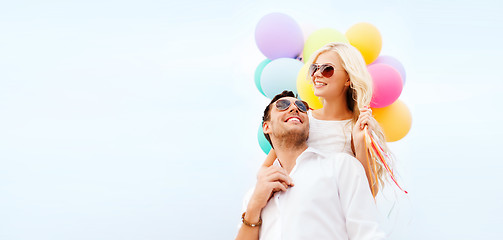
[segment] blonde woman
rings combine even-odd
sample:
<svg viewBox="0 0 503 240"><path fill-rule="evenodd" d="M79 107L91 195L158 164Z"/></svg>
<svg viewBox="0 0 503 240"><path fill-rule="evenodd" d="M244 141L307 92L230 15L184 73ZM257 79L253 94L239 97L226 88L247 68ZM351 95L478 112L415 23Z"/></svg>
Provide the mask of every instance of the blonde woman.
<svg viewBox="0 0 503 240"><path fill-rule="evenodd" d="M311 80L314 88L314 94L323 100L323 108L308 112L310 125L308 145L320 150L326 154L345 152L356 157L364 167L371 191L375 197L380 188L375 179L382 179L383 170L378 163L376 167L378 176L371 177L371 170L365 149L364 128L366 126L375 131L383 144L384 136L379 126L373 117L369 107L372 95L372 81L364 60L359 51L351 45L343 43L329 43L313 54L308 63L310 67L308 76ZM261 170L271 165L277 157L273 148L268 155Z"/></svg>

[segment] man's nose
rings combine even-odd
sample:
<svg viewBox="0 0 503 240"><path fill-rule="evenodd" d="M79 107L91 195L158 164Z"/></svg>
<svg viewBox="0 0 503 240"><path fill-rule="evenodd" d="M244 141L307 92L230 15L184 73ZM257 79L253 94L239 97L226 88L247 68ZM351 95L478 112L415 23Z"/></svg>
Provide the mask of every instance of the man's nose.
<svg viewBox="0 0 503 240"><path fill-rule="evenodd" d="M298 107L294 104L291 104L290 108L290 112L294 112L294 111L298 113L299 111Z"/></svg>

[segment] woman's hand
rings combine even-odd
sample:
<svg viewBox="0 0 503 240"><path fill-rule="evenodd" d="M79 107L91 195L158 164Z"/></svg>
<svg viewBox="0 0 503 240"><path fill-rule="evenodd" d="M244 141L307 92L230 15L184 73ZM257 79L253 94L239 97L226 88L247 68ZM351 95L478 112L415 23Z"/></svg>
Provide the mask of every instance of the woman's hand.
<svg viewBox="0 0 503 240"><path fill-rule="evenodd" d="M353 143L356 150L365 145L364 144L365 139L364 130L365 126L368 126L369 130L372 130L374 127L374 123L375 121L372 116L372 111L369 107L365 107L360 109L360 114L358 119L356 123L353 128Z"/></svg>

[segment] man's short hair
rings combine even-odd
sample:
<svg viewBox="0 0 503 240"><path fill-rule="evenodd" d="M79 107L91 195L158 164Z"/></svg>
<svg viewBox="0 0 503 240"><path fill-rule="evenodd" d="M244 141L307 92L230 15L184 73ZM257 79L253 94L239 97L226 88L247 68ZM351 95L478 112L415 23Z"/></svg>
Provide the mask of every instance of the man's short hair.
<svg viewBox="0 0 503 240"><path fill-rule="evenodd" d="M262 123L263 123L270 120L270 112L272 104L281 98L286 97L290 97L297 98L297 96L291 91L285 90L281 93L276 95L267 106L264 111L264 113L262 119L263 120ZM266 138L273 148L274 148L269 135L264 133L265 138Z"/></svg>

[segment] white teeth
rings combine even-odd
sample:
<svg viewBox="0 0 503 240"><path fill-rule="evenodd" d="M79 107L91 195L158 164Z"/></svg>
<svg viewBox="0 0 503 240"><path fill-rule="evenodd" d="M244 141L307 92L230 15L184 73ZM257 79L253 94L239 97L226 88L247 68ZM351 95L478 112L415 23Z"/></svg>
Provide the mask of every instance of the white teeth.
<svg viewBox="0 0 503 240"><path fill-rule="evenodd" d="M301 121L297 118L291 118L287 120L287 122L294 121L299 122Z"/></svg>
<svg viewBox="0 0 503 240"><path fill-rule="evenodd" d="M320 86L328 85L325 83L319 82L315 82L315 85Z"/></svg>

